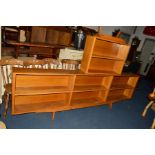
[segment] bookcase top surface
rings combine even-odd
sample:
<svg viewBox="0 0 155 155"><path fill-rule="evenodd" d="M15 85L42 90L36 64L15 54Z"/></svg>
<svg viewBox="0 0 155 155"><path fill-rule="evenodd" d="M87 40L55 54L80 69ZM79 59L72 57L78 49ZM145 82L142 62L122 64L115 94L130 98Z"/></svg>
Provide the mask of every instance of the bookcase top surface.
<svg viewBox="0 0 155 155"><path fill-rule="evenodd" d="M120 38L111 36L109 35L99 35L95 36L97 38L95 39L104 40L110 42L116 43L124 45L126 44L124 40Z"/></svg>
<svg viewBox="0 0 155 155"><path fill-rule="evenodd" d="M128 74L129 73L124 73L120 75L121 74L107 73L95 73L97 72L91 73L85 73L79 70L69 70L55 69L51 70L53 69L48 69L32 68L21 68L13 67L13 73L18 74L24 74L39 75L43 75L41 74L48 75L81 75L85 76L89 75L96 76L101 76L99 75L104 76L138 76L138 75L130 73Z"/></svg>

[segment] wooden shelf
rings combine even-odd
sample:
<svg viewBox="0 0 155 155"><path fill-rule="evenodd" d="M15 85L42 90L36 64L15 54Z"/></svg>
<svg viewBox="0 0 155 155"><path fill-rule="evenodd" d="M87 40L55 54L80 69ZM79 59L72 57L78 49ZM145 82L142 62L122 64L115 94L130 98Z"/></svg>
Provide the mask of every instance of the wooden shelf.
<svg viewBox="0 0 155 155"><path fill-rule="evenodd" d="M117 74L121 74L123 67L124 61L116 60L107 59L103 59L92 57L90 61L88 72L90 72L94 70L95 71L102 73L104 72L105 73L109 72L113 72Z"/></svg>
<svg viewBox="0 0 155 155"><path fill-rule="evenodd" d="M51 112L57 110L55 111L63 110L61 109L66 110L70 108L64 104L66 103L64 101L60 101L58 102L43 102L35 104L31 103L32 104L26 104L16 105L14 111L15 114L19 114L33 112Z"/></svg>
<svg viewBox="0 0 155 155"><path fill-rule="evenodd" d="M109 89L112 79L112 76L107 76L99 75L93 76L95 75L77 75L75 79L74 90L73 90L74 92L78 91L76 92L81 91L94 91L105 90Z"/></svg>
<svg viewBox="0 0 155 155"><path fill-rule="evenodd" d="M100 105L104 103L105 99L105 92L107 91L96 91L88 92L90 91L87 91L83 92L73 92L71 101L71 105L74 110L74 108L87 107L96 105Z"/></svg>
<svg viewBox="0 0 155 155"><path fill-rule="evenodd" d="M125 76L114 76L113 80L112 81L111 89L131 89L135 88L136 85L139 78L139 76L127 75L123 75Z"/></svg>
<svg viewBox="0 0 155 155"><path fill-rule="evenodd" d="M32 95L34 94L28 95L15 95L14 103L15 103L12 110L13 114L21 113L36 112L49 112L62 110L67 108L68 110L69 106L68 107L70 93L53 93L51 94L42 94Z"/></svg>
<svg viewBox="0 0 155 155"><path fill-rule="evenodd" d="M128 99L125 95L121 94L117 95L108 96L107 101L108 102L114 102L122 100Z"/></svg>
<svg viewBox="0 0 155 155"><path fill-rule="evenodd" d="M75 99L71 101L72 110L73 109L80 108L90 107L91 106L101 105L104 103L102 102L97 98L93 97L95 98L83 99Z"/></svg>
<svg viewBox="0 0 155 155"><path fill-rule="evenodd" d="M125 84L121 84L123 85L119 84L118 85L116 84L114 85L112 85L110 89L112 90L119 89L132 89L133 87L129 85Z"/></svg>
<svg viewBox="0 0 155 155"><path fill-rule="evenodd" d="M105 56L93 55L92 58L97 58L104 59L113 60L122 61L124 60L116 57Z"/></svg>
<svg viewBox="0 0 155 155"><path fill-rule="evenodd" d="M103 40L107 41L108 40L110 42L120 44L125 44L125 41L123 39L111 36L112 35L98 35L100 36L96 36L96 39L100 40L104 41Z"/></svg>
<svg viewBox="0 0 155 155"><path fill-rule="evenodd" d="M91 86L85 85L87 86L75 86L73 91L76 92L81 92L85 91L83 92L88 91L95 91L102 90L106 90L106 88L102 86L96 85L89 85Z"/></svg>
<svg viewBox="0 0 155 155"><path fill-rule="evenodd" d="M106 75L106 74L109 75L119 75L117 73L113 71L101 70L94 69L93 71L93 69L89 69L88 72L93 73L100 73L98 72L103 73Z"/></svg>
<svg viewBox="0 0 155 155"><path fill-rule="evenodd" d="M21 87L16 89L15 94L16 95L31 95L44 94L59 93L71 92L70 91L68 88L69 87L64 87L56 86L54 87Z"/></svg>
<svg viewBox="0 0 155 155"><path fill-rule="evenodd" d="M119 89L121 88L117 89L110 89L109 93L106 100L108 102L114 102L126 99L130 99L132 97L134 90L134 88L125 88Z"/></svg>

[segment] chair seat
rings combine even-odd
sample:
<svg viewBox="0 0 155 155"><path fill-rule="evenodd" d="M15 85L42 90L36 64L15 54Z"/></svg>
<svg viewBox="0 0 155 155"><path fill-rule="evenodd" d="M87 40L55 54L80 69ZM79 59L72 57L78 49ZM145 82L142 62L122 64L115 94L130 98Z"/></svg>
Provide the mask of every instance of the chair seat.
<svg viewBox="0 0 155 155"><path fill-rule="evenodd" d="M8 83L10 84L5 85L4 87L6 92L10 94L12 93L12 84Z"/></svg>
<svg viewBox="0 0 155 155"><path fill-rule="evenodd" d="M155 94L154 96L151 92L151 95L150 93L148 97L151 101L155 101Z"/></svg>

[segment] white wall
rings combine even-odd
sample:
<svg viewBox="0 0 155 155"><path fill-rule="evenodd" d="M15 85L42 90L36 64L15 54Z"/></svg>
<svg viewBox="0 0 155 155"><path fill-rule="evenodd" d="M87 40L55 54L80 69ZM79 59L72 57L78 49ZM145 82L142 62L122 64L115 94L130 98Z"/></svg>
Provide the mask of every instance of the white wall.
<svg viewBox="0 0 155 155"><path fill-rule="evenodd" d="M153 39L155 39L155 37L150 36L146 35L143 34L143 29L144 31L145 26L138 26L136 30L135 35L134 33L131 37L131 41L132 39L132 38L136 36L139 37L139 38L141 41L139 46L137 50L137 51L141 51L141 50L143 46L143 44L146 38Z"/></svg>
<svg viewBox="0 0 155 155"><path fill-rule="evenodd" d="M101 34L105 34L112 35L112 31L113 33L115 29L121 29L119 30L125 33L132 34L134 30L135 26L101 26ZM98 30L98 26L86 26L89 28L96 30Z"/></svg>
<svg viewBox="0 0 155 155"><path fill-rule="evenodd" d="M133 32L135 28L135 26L102 26L101 29L101 33L104 34L112 35L112 31L113 33L115 29L120 29L120 31L130 34L131 34L131 37L129 43L131 43L133 37L134 38L135 36L139 37L139 38L141 41L139 46L137 50L140 51L141 51L143 44L146 38L155 39L155 37L150 36L146 35L143 34L143 29L144 31L145 26L137 26L135 34L133 34ZM93 29L95 30L98 30L98 26L86 26Z"/></svg>

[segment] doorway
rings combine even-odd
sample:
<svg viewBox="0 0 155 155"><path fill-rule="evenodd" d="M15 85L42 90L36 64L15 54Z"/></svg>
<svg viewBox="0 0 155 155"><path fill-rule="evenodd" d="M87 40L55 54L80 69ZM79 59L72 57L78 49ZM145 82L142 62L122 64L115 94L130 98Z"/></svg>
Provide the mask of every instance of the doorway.
<svg viewBox="0 0 155 155"><path fill-rule="evenodd" d="M140 58L142 62L140 70L140 73L141 75L145 75L146 76L150 68L150 67L153 63L155 59L155 41L154 39L150 39L146 38L143 45L141 52L142 53Z"/></svg>

